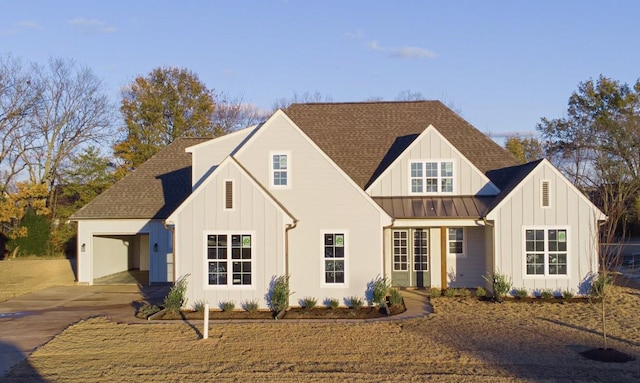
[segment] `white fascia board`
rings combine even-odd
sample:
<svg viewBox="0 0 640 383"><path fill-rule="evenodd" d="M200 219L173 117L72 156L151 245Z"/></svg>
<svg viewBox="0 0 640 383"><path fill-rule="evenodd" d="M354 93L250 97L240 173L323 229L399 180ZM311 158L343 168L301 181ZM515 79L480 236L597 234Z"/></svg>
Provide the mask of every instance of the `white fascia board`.
<svg viewBox="0 0 640 383"><path fill-rule="evenodd" d="M418 145L427 134L432 131L436 134L457 154L467 163L480 174L483 179L489 186L493 188L497 195L500 191L499 188L481 171L448 140L431 124L409 145L408 147L393 160L391 164L378 176L366 190L368 193L380 181L387 172L391 171L391 168L395 166L402 161L404 161L414 146Z"/></svg>
<svg viewBox="0 0 640 383"><path fill-rule="evenodd" d="M259 125L254 125L247 127L219 137L213 138L204 142L185 148L185 152L192 153L197 150L203 147L217 144L218 143L232 139L238 139L241 141L255 129Z"/></svg>

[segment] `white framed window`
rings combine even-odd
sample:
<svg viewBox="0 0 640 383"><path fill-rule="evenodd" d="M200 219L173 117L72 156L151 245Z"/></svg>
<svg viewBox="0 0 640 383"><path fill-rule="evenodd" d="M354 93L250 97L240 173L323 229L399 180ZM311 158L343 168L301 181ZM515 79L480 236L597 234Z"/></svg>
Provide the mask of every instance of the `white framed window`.
<svg viewBox="0 0 640 383"><path fill-rule="evenodd" d="M524 227L524 234L525 276L568 276L568 228Z"/></svg>
<svg viewBox="0 0 640 383"><path fill-rule="evenodd" d="M272 152L270 155L270 172L271 186L274 188L289 188L291 185L291 154L288 152Z"/></svg>
<svg viewBox="0 0 640 383"><path fill-rule="evenodd" d="M253 273L253 263L255 258L253 244L254 234L245 232L243 233L209 233L205 235L206 245L206 257L205 255L207 277L206 282L207 286L228 287L236 286L241 287L252 286L254 278Z"/></svg>
<svg viewBox="0 0 640 383"><path fill-rule="evenodd" d="M551 196L550 194L551 184L550 180L541 180L540 183L540 204L542 208L550 208L551 206L551 202L550 200Z"/></svg>
<svg viewBox="0 0 640 383"><path fill-rule="evenodd" d="M224 210L234 210L234 184L233 180L224 180L224 190L223 194L224 202Z"/></svg>
<svg viewBox="0 0 640 383"><path fill-rule="evenodd" d="M408 271L408 230L393 230L393 271Z"/></svg>
<svg viewBox="0 0 640 383"><path fill-rule="evenodd" d="M454 189L454 163L450 160L426 160L424 161L410 161L409 166L409 178L410 182L409 189L411 194L425 194L448 193L453 193Z"/></svg>
<svg viewBox="0 0 640 383"><path fill-rule="evenodd" d="M346 275L347 245L347 237L346 232L337 230L338 231L326 231L322 233L322 244L323 254L322 258L323 264L323 285L338 285L342 286L346 284Z"/></svg>
<svg viewBox="0 0 640 383"><path fill-rule="evenodd" d="M451 256L462 257L466 257L465 247L466 249L465 240L465 233L464 228L447 228L447 255Z"/></svg>

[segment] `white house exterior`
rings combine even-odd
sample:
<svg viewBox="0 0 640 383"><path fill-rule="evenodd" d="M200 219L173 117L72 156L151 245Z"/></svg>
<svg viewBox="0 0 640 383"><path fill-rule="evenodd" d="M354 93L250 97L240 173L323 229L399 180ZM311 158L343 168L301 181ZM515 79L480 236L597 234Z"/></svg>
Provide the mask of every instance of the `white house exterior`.
<svg viewBox="0 0 640 383"><path fill-rule="evenodd" d="M90 204L73 217L79 221L79 242L80 276L90 282L92 278L124 268L123 254L109 258L106 254L128 239L122 235L135 235L138 256L125 267L150 267L150 281L167 281L188 274L188 301L206 301L210 303L255 301L264 309L274 276L289 275L293 306L305 297L335 298L344 303L352 296L366 297L369 283L379 276L389 276L393 285L409 287L474 287L487 285L483 276L496 270L512 277L515 287L578 291L584 282L597 271L598 224L605 216L546 160L520 165L505 151L438 101L296 104L274 113L265 123L208 141L174 143L156 157L181 158L182 164L165 174L176 175L191 188L159 218L122 221L122 217L99 217L101 210ZM137 177L138 170L111 189L131 190L136 178L151 174L161 161L154 157ZM186 168L190 173L189 181L185 180ZM190 155L192 163L184 166Z"/></svg>

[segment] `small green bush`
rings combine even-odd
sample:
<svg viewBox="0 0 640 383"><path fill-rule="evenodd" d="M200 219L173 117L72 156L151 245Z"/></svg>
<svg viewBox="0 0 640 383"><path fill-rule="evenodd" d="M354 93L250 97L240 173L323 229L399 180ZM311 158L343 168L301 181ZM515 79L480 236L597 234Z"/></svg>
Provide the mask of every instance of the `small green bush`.
<svg viewBox="0 0 640 383"><path fill-rule="evenodd" d="M386 297L387 293L390 288L390 284L387 277L382 277L378 276L373 282L373 294L372 298L373 303L378 305L382 305L386 304Z"/></svg>
<svg viewBox="0 0 640 383"><path fill-rule="evenodd" d="M278 313L284 310L288 307L288 302L290 294L289 280L289 276L279 276L274 278L272 285L272 289L270 293L270 303L272 310Z"/></svg>
<svg viewBox="0 0 640 383"><path fill-rule="evenodd" d="M187 279L190 274L186 274L178 279L174 285L170 289L170 290L164 300L163 304L165 309L169 312L173 314L178 314L183 306L186 302L185 296L187 285L188 284Z"/></svg>
<svg viewBox="0 0 640 383"><path fill-rule="evenodd" d="M463 298L467 298L471 296L471 293L469 289L465 288L461 288L457 290L457 295Z"/></svg>
<svg viewBox="0 0 640 383"><path fill-rule="evenodd" d="M147 318L152 315L161 311L161 308L156 305L152 305L144 304L138 311L139 315L145 317L143 318Z"/></svg>
<svg viewBox="0 0 640 383"><path fill-rule="evenodd" d="M392 305L401 305L403 302L403 298L399 290L395 289L391 289L389 292L389 303Z"/></svg>
<svg viewBox="0 0 640 383"><path fill-rule="evenodd" d="M302 307L306 309L309 309L314 308L317 304L317 298L313 297L304 297L301 302Z"/></svg>
<svg viewBox="0 0 640 383"><path fill-rule="evenodd" d="M442 296L442 291L440 288L432 287L429 291L429 296L432 297L437 297Z"/></svg>
<svg viewBox="0 0 640 383"><path fill-rule="evenodd" d="M455 288L446 288L448 289L444 290L444 296L449 297L455 297L457 294L457 292Z"/></svg>
<svg viewBox="0 0 640 383"><path fill-rule="evenodd" d="M235 303L232 301L226 301L220 303L220 308L225 312L230 312L234 310L235 308Z"/></svg>
<svg viewBox="0 0 640 383"><path fill-rule="evenodd" d="M349 305L350 308L357 309L362 308L364 304L364 300L361 298L356 296L352 296L348 298L347 298Z"/></svg>
<svg viewBox="0 0 640 383"><path fill-rule="evenodd" d="M529 296L529 290L523 287L522 288L518 288L514 290L514 294L515 296L520 298L524 298Z"/></svg>
<svg viewBox="0 0 640 383"><path fill-rule="evenodd" d="M327 298L325 301L325 305L329 308L334 309L338 307L339 307L340 303L338 299L334 298Z"/></svg>
<svg viewBox="0 0 640 383"><path fill-rule="evenodd" d="M196 300L193 305L194 312L195 311L201 313L203 313L205 309L205 301L203 300Z"/></svg>
<svg viewBox="0 0 640 383"><path fill-rule="evenodd" d="M511 289L512 285L512 281L510 277L497 271L494 271L493 274L488 274L482 278L492 284L493 294L496 300L500 302L506 295Z"/></svg>
<svg viewBox="0 0 640 383"><path fill-rule="evenodd" d="M565 300L570 300L574 298L575 294L573 290L569 289L562 291L562 295Z"/></svg>
<svg viewBox="0 0 640 383"><path fill-rule="evenodd" d="M552 299L554 296L554 294L552 290L548 289L545 289L540 292L541 299Z"/></svg>
<svg viewBox="0 0 640 383"><path fill-rule="evenodd" d="M475 294L477 298L484 298L486 295L487 297L487 291L485 288L481 287L477 287L476 289L476 293Z"/></svg>
<svg viewBox="0 0 640 383"><path fill-rule="evenodd" d="M246 311L252 313L256 312L258 310L259 306L259 305L257 300L253 300L251 301L247 300L242 303L242 308Z"/></svg>

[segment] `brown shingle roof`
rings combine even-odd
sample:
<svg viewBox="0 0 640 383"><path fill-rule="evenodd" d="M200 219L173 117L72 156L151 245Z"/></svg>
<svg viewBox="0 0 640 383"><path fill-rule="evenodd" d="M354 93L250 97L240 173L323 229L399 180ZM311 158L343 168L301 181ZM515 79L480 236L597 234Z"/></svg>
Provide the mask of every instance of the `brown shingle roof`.
<svg viewBox="0 0 640 383"><path fill-rule="evenodd" d="M288 116L331 158L360 186L364 189L421 133L431 124L482 172L514 165L518 163L512 155L440 102L436 101L414 101L408 102L321 103L307 104L293 104L285 110Z"/></svg>
<svg viewBox="0 0 640 383"><path fill-rule="evenodd" d="M204 138L179 138L141 165L133 172L119 181L71 216L70 220L87 219L163 219L168 217L191 192L191 154L184 152L186 148L208 140Z"/></svg>

